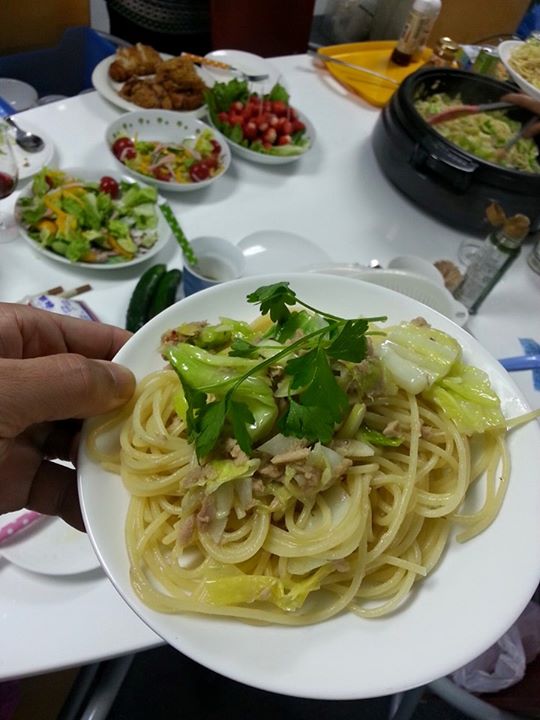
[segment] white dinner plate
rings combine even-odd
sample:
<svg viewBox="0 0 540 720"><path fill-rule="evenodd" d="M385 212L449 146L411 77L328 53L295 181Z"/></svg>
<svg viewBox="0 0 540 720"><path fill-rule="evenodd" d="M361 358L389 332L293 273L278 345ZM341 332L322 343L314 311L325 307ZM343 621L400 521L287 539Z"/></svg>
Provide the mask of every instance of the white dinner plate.
<svg viewBox="0 0 540 720"><path fill-rule="evenodd" d="M511 66L510 61L512 53L525 43L519 40L508 40L501 42L497 49L501 60L509 74L519 87L526 93L537 100L540 100L540 88L536 87L521 76L522 75Z"/></svg>
<svg viewBox="0 0 540 720"><path fill-rule="evenodd" d="M113 54L99 62L95 67L92 73L92 83L95 89L107 100L116 106L121 109L130 111L141 110L141 107L122 97L119 93L122 83L117 83L112 80L109 75L109 67L116 58ZM190 115L199 118L203 117L206 113L206 105L202 105L201 107L193 111L174 111L184 115ZM210 86L214 82L210 75L203 69L196 67L197 71L206 84ZM173 55L161 54L161 56L164 60L171 59Z"/></svg>
<svg viewBox="0 0 540 720"><path fill-rule="evenodd" d="M48 258L73 267L77 267L100 271L107 270L116 270L132 266L146 261L157 254L165 247L171 236L170 227L157 206L164 201L164 198L158 195L156 206L158 221L157 231L158 236L154 245L145 252L126 262L106 264L107 263L74 262L42 246L33 239L26 231L19 216L17 204L21 198L31 196L32 188L30 184L21 193L15 206L15 217L20 234L29 245L38 253ZM100 170L76 167L78 168L62 168L63 171L75 177L90 181L98 181L104 176L112 177L118 181L136 182L133 178L106 170ZM142 186L146 184L137 180L137 184Z"/></svg>
<svg viewBox="0 0 540 720"><path fill-rule="evenodd" d="M3 542L0 548L0 555L16 566L35 573L50 575L71 575L87 572L99 567L99 561L86 534L75 529L57 517L47 517L35 521L29 528L21 531L12 538ZM27 511L22 510L2 515L1 520L2 525L12 522Z"/></svg>
<svg viewBox="0 0 540 720"><path fill-rule="evenodd" d="M273 692L310 698L349 699L386 695L428 683L464 665L492 645L515 622L537 587L540 575L540 554L535 551L539 543L540 491L536 470L540 457L540 427L534 421L511 433L508 443L513 466L508 492L498 517L488 529L464 545L451 540L438 568L419 585L408 601L395 614L374 620L362 619L348 612L328 621L305 627L253 625L230 619L192 615L161 614L143 605L131 587L124 529L129 495L120 478L101 469L85 452L85 429L79 455L79 490L85 522L104 569L123 598L144 621L168 643L196 661L234 680ZM407 297L385 288L342 277L286 273L244 278L190 296L155 317L129 340L115 358L132 369L138 379L164 366L158 350L162 333L182 322L205 319L215 321L221 316L250 320L257 316L256 308L246 302L246 295L262 285L288 280L301 299L328 312L346 316L386 314L392 323L422 315L433 325L453 335L463 346L465 360L487 371L508 418L527 412L527 404L508 374L473 337L445 317Z"/></svg>
<svg viewBox="0 0 540 720"><path fill-rule="evenodd" d="M248 52L237 50L228 50L227 49L213 51L207 54L206 58L226 63L243 72L253 75L260 75L265 74L269 77L262 81L250 81L250 85L255 91L260 93L269 92L274 85L279 81L281 76L280 71L271 62L260 56ZM214 68L210 66L204 67L216 82L228 82L235 78L239 78L239 74L224 69Z"/></svg>
<svg viewBox="0 0 540 720"><path fill-rule="evenodd" d="M42 128L24 119L19 122L21 129L34 133L42 138L44 142L44 147L38 152L33 153L25 152L13 139L12 146L18 169L19 180L23 180L31 177L44 167L50 163L53 157L55 149L53 141Z"/></svg>

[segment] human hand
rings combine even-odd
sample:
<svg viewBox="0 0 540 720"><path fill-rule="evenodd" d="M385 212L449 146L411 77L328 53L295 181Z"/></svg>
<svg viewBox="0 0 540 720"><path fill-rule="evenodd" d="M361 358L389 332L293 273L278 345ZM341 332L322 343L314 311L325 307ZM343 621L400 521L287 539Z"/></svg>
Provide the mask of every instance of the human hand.
<svg viewBox="0 0 540 720"><path fill-rule="evenodd" d="M75 461L82 419L108 412L128 401L135 387L134 377L128 369L109 361L132 334L122 329L95 322L75 319L17 304L0 303L0 513L26 508L50 515L58 515L78 529L84 529L78 498L75 471L50 460L58 459Z"/></svg>
<svg viewBox="0 0 540 720"><path fill-rule="evenodd" d="M501 97L501 101L505 102L509 102L517 106L527 109L534 115L540 116L540 105L540 101L535 99L524 93L509 93ZM524 131L523 137L529 138L534 136L540 134L540 118L539 116L538 122L533 124Z"/></svg>

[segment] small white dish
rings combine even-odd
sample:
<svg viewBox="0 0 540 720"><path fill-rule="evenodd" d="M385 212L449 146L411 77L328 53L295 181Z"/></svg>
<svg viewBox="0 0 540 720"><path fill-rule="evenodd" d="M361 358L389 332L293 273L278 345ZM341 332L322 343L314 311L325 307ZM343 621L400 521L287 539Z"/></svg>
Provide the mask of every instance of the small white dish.
<svg viewBox="0 0 540 720"><path fill-rule="evenodd" d="M232 618L158 612L143 604L131 584L124 530L130 494L118 477L104 470L89 457L85 449L86 427L79 448L79 492L87 529L105 571L126 603L164 640L192 659L234 680L273 692L318 699L356 699L386 695L422 685L445 675L481 654L508 629L525 607L538 583L540 556L530 551L538 537L538 515L540 511L540 486L530 468L535 462L540 429L534 421L513 431L509 443L512 473L507 493L498 516L490 527L466 544L451 540L437 569L396 613L372 621L347 613L318 624L295 627L240 622ZM347 318L372 313L387 315L390 325L422 314L428 322L455 337L463 348L464 360L486 371L501 400L505 417L514 417L530 409L506 370L468 333L428 307L384 288L340 277L285 272L256 278L245 278L213 287L179 302L151 320L125 344L115 359L131 368L138 379L164 365L158 350L162 333L183 322L206 319L212 322L223 316L252 321L258 313L245 296L263 284L287 281L305 302Z"/></svg>
<svg viewBox="0 0 540 720"><path fill-rule="evenodd" d="M98 62L93 71L91 79L93 87L104 98L119 108L129 111L141 110L139 106L122 97L119 93L123 83L117 83L112 80L109 75L109 67L116 60L116 55L112 55ZM205 104L195 110L191 111L172 111L183 116L190 116L198 118L203 117L206 113L207 109ZM206 84L212 84L213 80L209 80L210 76L202 69L197 67L197 72ZM163 60L171 59L173 56L166 54L160 54Z"/></svg>
<svg viewBox="0 0 540 720"><path fill-rule="evenodd" d="M72 575L90 571L99 567L99 561L86 534L75 529L56 516L37 520L32 526L18 533L11 539L4 541L0 548L0 555L13 564L28 571L48 575ZM2 515L2 525L15 520L27 511L23 510Z"/></svg>
<svg viewBox="0 0 540 720"><path fill-rule="evenodd" d="M19 112L26 110L35 106L38 100L38 93L32 85L17 79L9 78L0 78L0 96L12 106L15 112Z"/></svg>
<svg viewBox="0 0 540 720"><path fill-rule="evenodd" d="M32 186L30 182L21 192L15 205L15 217L19 232L25 241L38 253L48 258L66 265L98 271L109 270L116 270L133 266L146 261L161 251L167 244L171 236L171 229L158 206L165 200L158 195L156 209L158 221L157 232L157 240L153 246L129 261L116 263L95 263L78 261L73 262L61 255L43 247L30 236L26 230L21 219L18 204L22 198L32 196ZM135 181L127 176L122 177L107 170L100 170L76 167L77 168L63 168L63 171L75 177L90 181L98 181L104 176L112 177L118 182L122 181L133 182Z"/></svg>
<svg viewBox="0 0 540 720"><path fill-rule="evenodd" d="M24 180L33 176L46 165L50 164L54 154L55 148L54 144L51 138L42 130L41 126L37 126L25 119L20 125L25 131L29 131L41 137L44 142L44 146L39 152L31 153L25 152L14 140L12 143L12 148L18 167L19 180Z"/></svg>
<svg viewBox="0 0 540 720"><path fill-rule="evenodd" d="M303 122L306 128L306 137L310 140L309 145L300 154L290 155L276 155L252 150L237 143L226 137L226 141L234 153L238 156L255 163L269 165L278 165L296 162L310 152L315 141L315 130L313 125L309 119L301 112L295 108L299 120ZM213 121L209 118L210 125L215 128Z"/></svg>
<svg viewBox="0 0 540 720"><path fill-rule="evenodd" d="M523 41L517 40L509 40L501 42L497 49L501 60L509 74L519 87L526 93L537 100L540 100L540 89L522 77L520 73L515 70L510 63L511 56L518 48L525 44Z"/></svg>
<svg viewBox="0 0 540 720"><path fill-rule="evenodd" d="M163 191L186 192L202 189L218 181L225 173L230 166L231 154L227 140L218 130L204 123L193 116L180 116L176 111L156 110L139 110L122 115L112 122L107 128L105 138L108 149L115 163L122 172L126 172L141 182L154 185ZM112 151L113 144L118 138L127 136L133 140L148 141L179 144L186 140L194 140L203 130L209 130L221 147L219 158L222 168L219 174L202 181L185 183L159 180L154 177L135 171L120 161Z"/></svg>
<svg viewBox="0 0 540 720"><path fill-rule="evenodd" d="M247 236L239 241L238 246L244 255L246 276L259 275L269 273L305 271L315 264L328 263L330 259L326 252L320 248L307 238L291 232L270 229L258 231Z"/></svg>
<svg viewBox="0 0 540 720"><path fill-rule="evenodd" d="M453 297L443 284L421 274L397 269L377 269L363 268L357 265L328 265L314 270L321 273L340 275L352 278L390 289L417 301L447 317L461 327L465 325L469 317L467 309Z"/></svg>
<svg viewBox="0 0 540 720"><path fill-rule="evenodd" d="M214 60L228 64L240 71L252 75L261 75L265 74L268 76L265 80L259 81L249 81L250 87L259 92L268 92L276 83L280 81L280 71L269 61L264 58L253 53L237 50L223 49L225 50L215 50L204 56L208 59ZM206 71L217 82L228 82L235 78L242 79L239 74L228 70L205 66Z"/></svg>

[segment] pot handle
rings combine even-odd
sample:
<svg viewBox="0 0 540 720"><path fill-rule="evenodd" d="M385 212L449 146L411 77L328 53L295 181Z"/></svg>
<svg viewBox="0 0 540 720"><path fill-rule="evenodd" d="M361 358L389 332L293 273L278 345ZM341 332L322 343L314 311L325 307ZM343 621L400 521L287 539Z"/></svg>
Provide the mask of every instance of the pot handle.
<svg viewBox="0 0 540 720"><path fill-rule="evenodd" d="M429 148L419 142L415 146L410 159L411 165L418 171L434 180L438 183L447 186L455 192L465 193L469 188L478 165L474 160L470 160L452 151L448 146L441 143L432 143Z"/></svg>

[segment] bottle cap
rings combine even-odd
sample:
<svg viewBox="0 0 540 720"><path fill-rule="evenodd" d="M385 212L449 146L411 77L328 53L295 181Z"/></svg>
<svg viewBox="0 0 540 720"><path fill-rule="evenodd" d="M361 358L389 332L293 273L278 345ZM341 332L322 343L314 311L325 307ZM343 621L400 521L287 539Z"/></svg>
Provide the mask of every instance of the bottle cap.
<svg viewBox="0 0 540 720"><path fill-rule="evenodd" d="M505 220L503 227L503 233L509 238L519 244L526 236L529 232L530 228L530 221L528 217L522 214L517 214Z"/></svg>

